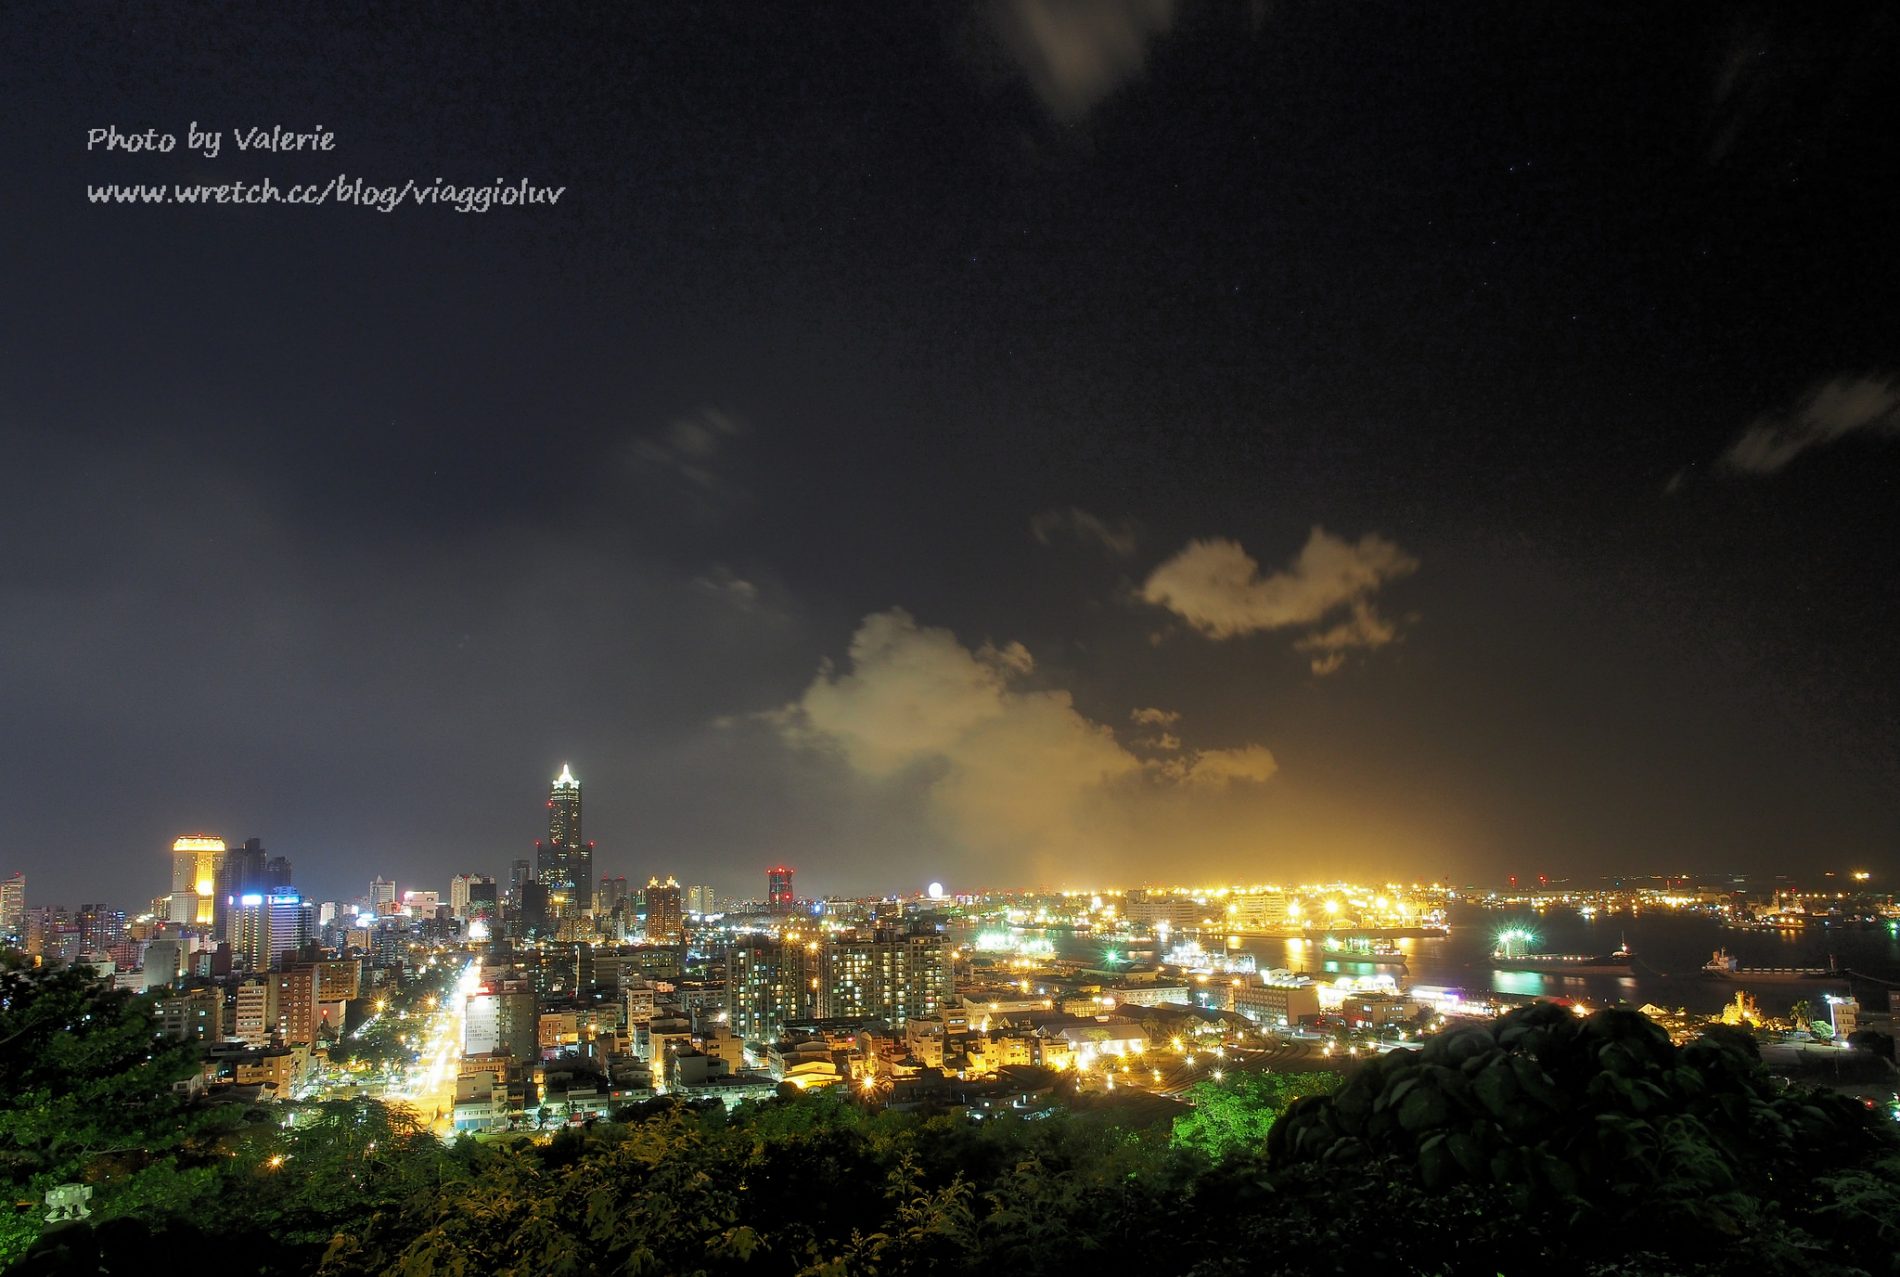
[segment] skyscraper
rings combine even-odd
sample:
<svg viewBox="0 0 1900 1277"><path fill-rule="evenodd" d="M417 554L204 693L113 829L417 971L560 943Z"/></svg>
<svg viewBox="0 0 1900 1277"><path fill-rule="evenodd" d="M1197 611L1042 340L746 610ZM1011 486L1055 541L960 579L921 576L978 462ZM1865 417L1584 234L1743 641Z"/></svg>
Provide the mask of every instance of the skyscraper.
<svg viewBox="0 0 1900 1277"><path fill-rule="evenodd" d="M218 858L213 925L218 934L227 933L229 912L241 897L251 894L269 894L288 890L291 882L290 862L284 857L270 857L259 838L251 837L230 848Z"/></svg>
<svg viewBox="0 0 1900 1277"><path fill-rule="evenodd" d="M630 895L630 887L625 876L602 876L598 882L594 902L595 911L602 914L611 913L615 907L627 901Z"/></svg>
<svg viewBox="0 0 1900 1277"><path fill-rule="evenodd" d="M182 836L175 840L172 850L172 887L170 898L169 921L213 927L218 917L217 894L226 856L226 845L223 839L201 834Z"/></svg>
<svg viewBox="0 0 1900 1277"><path fill-rule="evenodd" d="M396 898L396 885L394 881L381 879L380 876L373 879L370 885L369 900L372 913L380 916L387 911L387 907L394 905Z"/></svg>
<svg viewBox="0 0 1900 1277"><path fill-rule="evenodd" d="M477 887L486 884L490 889L484 897L491 909L496 899L493 878L473 873L453 876L450 881L449 900L452 916L459 921L465 921L473 916Z"/></svg>
<svg viewBox="0 0 1900 1277"><path fill-rule="evenodd" d="M781 865L769 868L767 872L768 880L767 900L769 909L776 913L791 912L795 903L795 896L793 886L793 869Z"/></svg>
<svg viewBox="0 0 1900 1277"><path fill-rule="evenodd" d="M232 907L229 920L228 937L234 956L242 960L247 970L254 973L267 972L287 953L295 951L309 940L314 932L315 910L294 892L268 895L250 893L239 897Z"/></svg>
<svg viewBox="0 0 1900 1277"><path fill-rule="evenodd" d="M593 843L585 842L582 835L582 787L565 763L560 774L553 782L548 797L548 839L536 844L536 877L549 891L551 912L560 917L577 916L591 910L593 893L592 860Z"/></svg>
<svg viewBox="0 0 1900 1277"><path fill-rule="evenodd" d="M538 938L546 936L552 929L550 891L540 881L531 879L523 883L520 890L520 904L516 914L520 929L526 936Z"/></svg>
<svg viewBox="0 0 1900 1277"><path fill-rule="evenodd" d="M490 877L478 876L469 884L466 918L470 921L481 921L490 925L500 918L499 894L496 882Z"/></svg>
<svg viewBox="0 0 1900 1277"><path fill-rule="evenodd" d="M682 911L682 889L676 880L670 876L663 885L657 877L651 877L645 892L647 921L646 932L649 939L669 943L680 940L683 932Z"/></svg>

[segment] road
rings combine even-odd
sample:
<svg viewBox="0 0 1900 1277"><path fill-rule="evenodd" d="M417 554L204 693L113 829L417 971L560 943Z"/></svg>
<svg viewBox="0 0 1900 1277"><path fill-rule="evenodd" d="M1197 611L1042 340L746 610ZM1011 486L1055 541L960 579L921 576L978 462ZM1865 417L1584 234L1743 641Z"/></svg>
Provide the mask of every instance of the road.
<svg viewBox="0 0 1900 1277"><path fill-rule="evenodd" d="M450 1131L456 1081L459 1074L465 1034L467 997L479 986L480 972L479 962L471 959L447 994L439 998L423 1028L415 1060L385 1095L391 1101L408 1105L437 1133L445 1136Z"/></svg>

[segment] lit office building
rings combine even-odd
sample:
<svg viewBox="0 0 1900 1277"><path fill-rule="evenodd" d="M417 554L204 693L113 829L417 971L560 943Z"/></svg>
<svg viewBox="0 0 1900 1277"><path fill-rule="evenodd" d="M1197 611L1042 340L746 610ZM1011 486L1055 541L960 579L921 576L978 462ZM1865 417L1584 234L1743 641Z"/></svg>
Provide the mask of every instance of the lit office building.
<svg viewBox="0 0 1900 1277"><path fill-rule="evenodd" d="M459 921L467 921L468 913L469 889L477 876L470 874L460 874L452 877L449 886L449 902L452 917Z"/></svg>
<svg viewBox="0 0 1900 1277"><path fill-rule="evenodd" d="M651 878L645 891L646 911L646 933L649 940L671 943L679 940L683 933L682 902L682 889L676 880L670 876L663 884L655 877Z"/></svg>
<svg viewBox="0 0 1900 1277"><path fill-rule="evenodd" d="M295 951L314 937L315 910L294 892L266 895L254 893L239 897L230 910L227 938L234 956L249 971L261 973L280 963L284 955Z"/></svg>
<svg viewBox="0 0 1900 1277"><path fill-rule="evenodd" d="M396 886L395 882L377 877L372 880L369 889L369 902L371 912L378 916L393 912L396 899Z"/></svg>
<svg viewBox="0 0 1900 1277"><path fill-rule="evenodd" d="M548 840L536 843L536 877L549 892L549 910L557 917L577 917L592 909L593 900L593 844L583 839L581 786L566 764L552 783L547 803Z"/></svg>
<svg viewBox="0 0 1900 1277"><path fill-rule="evenodd" d="M172 850L172 886L169 898L168 921L210 927L215 926L219 910L217 904L220 879L224 872L227 847L222 838L199 834L182 836L175 840Z"/></svg>

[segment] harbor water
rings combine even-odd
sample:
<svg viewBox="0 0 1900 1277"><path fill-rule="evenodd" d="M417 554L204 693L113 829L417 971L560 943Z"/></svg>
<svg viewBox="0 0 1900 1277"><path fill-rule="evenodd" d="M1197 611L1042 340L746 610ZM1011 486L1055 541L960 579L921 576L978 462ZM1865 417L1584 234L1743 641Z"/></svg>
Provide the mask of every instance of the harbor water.
<svg viewBox="0 0 1900 1277"><path fill-rule="evenodd" d="M1709 915L1674 911L1581 915L1575 909L1507 912L1472 908L1453 913L1449 936L1389 940L1405 958L1406 970L1391 973L1400 986L1456 990L1475 1000L1494 994L1516 997L1565 997L1595 1004L1626 1003L1713 1014L1742 990L1755 997L1762 1013L1781 1017L1799 1000L1819 1006L1824 994L1848 992L1849 983L1805 982L1711 978L1701 970L1717 949L1724 949L1746 968L1828 967L1831 960L1852 973L1851 990L1866 1011L1888 1011L1888 988L1900 988L1900 930L1887 926L1811 926L1789 931L1747 931L1728 927ZM1489 961L1499 932L1513 926L1533 932L1533 952L1590 955L1608 954L1625 942L1634 954L1633 975L1577 975L1499 970ZM1226 950L1251 955L1262 972L1278 968L1326 978L1373 974L1374 968L1325 947L1322 933L1306 939L1227 937ZM1024 929L1021 935L1051 942L1055 957L1097 964L1129 955L1126 942L1079 932ZM1211 951L1224 944L1220 937L1203 935L1200 942ZM1137 961L1152 960L1138 945Z"/></svg>

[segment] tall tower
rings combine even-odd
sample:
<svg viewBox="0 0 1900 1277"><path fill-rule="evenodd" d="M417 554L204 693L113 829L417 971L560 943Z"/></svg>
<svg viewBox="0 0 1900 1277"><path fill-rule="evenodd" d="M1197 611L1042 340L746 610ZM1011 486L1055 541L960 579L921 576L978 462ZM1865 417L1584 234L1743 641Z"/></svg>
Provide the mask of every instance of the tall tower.
<svg viewBox="0 0 1900 1277"><path fill-rule="evenodd" d="M593 902L592 843L584 841L582 834L582 788L566 763L553 782L548 797L548 839L537 843L536 877L550 891L550 911L560 916L577 916L590 910Z"/></svg>
<svg viewBox="0 0 1900 1277"><path fill-rule="evenodd" d="M218 888L226 857L226 845L223 839L204 835L186 835L175 840L172 850L172 885L169 921L212 926L218 918Z"/></svg>
<svg viewBox="0 0 1900 1277"><path fill-rule="evenodd" d="M768 869L768 907L772 913L787 913L792 911L795 901L793 886L793 872L791 868L780 865Z"/></svg>

